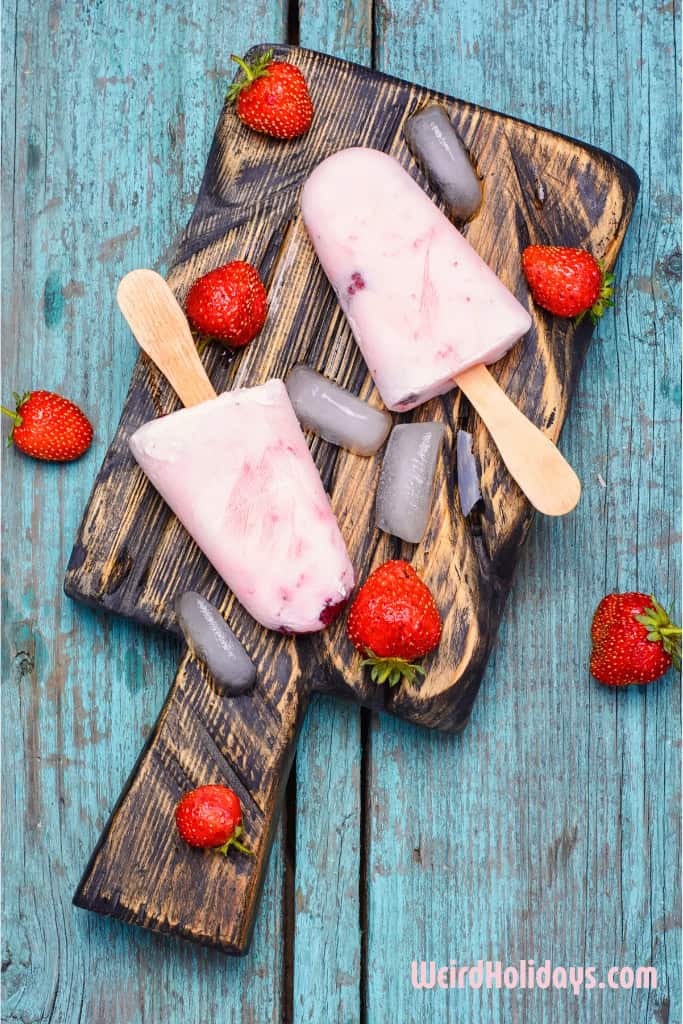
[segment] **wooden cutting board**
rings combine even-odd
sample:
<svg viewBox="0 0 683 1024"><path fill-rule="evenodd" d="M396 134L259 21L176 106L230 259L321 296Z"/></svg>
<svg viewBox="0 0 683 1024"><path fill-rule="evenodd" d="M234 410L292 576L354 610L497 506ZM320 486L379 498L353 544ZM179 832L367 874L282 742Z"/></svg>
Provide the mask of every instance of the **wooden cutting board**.
<svg viewBox="0 0 683 1024"><path fill-rule="evenodd" d="M192 588L217 603L259 667L259 682L253 694L233 701L216 695L202 666L186 654L158 724L86 871L75 899L81 905L234 952L246 950L277 809L310 690L335 693L447 733L459 731L468 719L532 517L532 509L504 467L484 428L456 389L397 420L444 420L448 431L437 474L434 510L423 543L412 546L381 533L374 525L374 497L382 453L367 460L310 436L310 443L360 580L388 557L409 559L434 592L444 623L441 645L423 662L428 674L421 686L373 687L345 636L344 617L322 634L293 640L262 630L239 606L128 454L128 437L142 422L180 407L170 387L145 357L139 358L119 425L94 486L68 566L64 589L72 597L150 625L176 631L174 596ZM261 383L304 361L378 406L380 401L333 293L312 251L297 208L300 188L313 167L332 152L353 145L371 146L393 154L431 195L430 188L407 150L401 129L406 118L430 99L445 103L484 180L484 206L465 231L470 242L532 314L533 329L491 370L509 395L554 441L558 439L591 335L591 324L554 319L531 303L518 256L528 243L554 243L587 247L610 268L616 260L638 194L638 176L620 160L575 140L328 56L292 47L274 46L277 54L300 66L309 83L316 113L310 132L288 143L259 136L241 125L231 106L222 111L195 210L179 244L168 279L181 302L194 278L231 259L243 258L258 265L269 292L269 320L258 338L237 356L210 344L202 357L216 391ZM176 840L171 813L180 792L208 781L227 781L244 802L246 830L258 854L253 860L204 856ZM455 438L458 427L472 432L484 499L482 511L465 520L460 509L455 466Z"/></svg>

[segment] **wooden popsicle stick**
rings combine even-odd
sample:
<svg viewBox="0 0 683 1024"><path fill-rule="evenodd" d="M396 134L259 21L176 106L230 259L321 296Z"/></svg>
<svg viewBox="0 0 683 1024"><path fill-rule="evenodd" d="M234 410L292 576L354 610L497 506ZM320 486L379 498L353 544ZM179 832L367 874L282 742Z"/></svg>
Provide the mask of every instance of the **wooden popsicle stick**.
<svg viewBox="0 0 683 1024"><path fill-rule="evenodd" d="M477 365L458 375L455 381L484 422L507 468L524 493L537 510L547 515L557 516L566 514L577 505L581 492L581 484L575 472L552 441L519 410L500 387L484 365Z"/></svg>
<svg viewBox="0 0 683 1024"><path fill-rule="evenodd" d="M118 304L139 345L165 376L185 406L189 407L215 398L216 394L200 360L186 317L168 284L158 273L149 269L137 269L129 273L121 280L117 292Z"/></svg>

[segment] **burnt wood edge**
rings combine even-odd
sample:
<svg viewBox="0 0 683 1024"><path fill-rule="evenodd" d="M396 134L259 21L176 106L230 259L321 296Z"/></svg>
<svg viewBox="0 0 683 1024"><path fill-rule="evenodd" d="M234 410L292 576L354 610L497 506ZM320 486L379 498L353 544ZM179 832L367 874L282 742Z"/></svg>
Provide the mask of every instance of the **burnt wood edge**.
<svg viewBox="0 0 683 1024"><path fill-rule="evenodd" d="M294 760L299 736L310 698L311 688L297 686L297 714L287 744L283 746L283 755L274 773L278 779L276 798L265 803L261 814L265 825L261 834L257 855L248 861L251 876L256 881L248 887L246 898L240 909L240 919L243 924L239 942L223 942L213 934L196 931L185 925L173 925L137 914L121 904L121 899L109 899L93 891L92 880L96 873L97 864L118 815L125 803L145 759L157 740L174 700L176 688L180 686L187 668L186 653L182 657L176 676L153 728L137 758L91 854L72 897L72 904L77 907L161 934L176 937L218 950L229 955L242 957L248 954L276 828L285 799L288 780Z"/></svg>
<svg viewBox="0 0 683 1024"><path fill-rule="evenodd" d="M447 94L422 83L412 82L324 52L284 43L265 43L252 45L243 58L249 63L266 51L272 49L275 56L286 56L292 53L300 53L323 58L331 64L351 68L361 77L375 79L407 89L421 89L427 91L434 99L447 104L457 103L469 108L475 116L482 114L492 114L502 119L522 125L527 128L562 140L582 149L594 159L610 167L621 180L622 186L626 184L633 193L633 206L640 189L640 179L634 168L621 158L582 140L539 124ZM213 167L221 146L219 128L231 104L226 97L217 121L195 206L185 227L178 236L169 270L176 269L192 257L193 251L187 248L190 226L195 219L201 219L206 207L214 214L220 212L221 204L213 201L214 190ZM238 69L233 78L235 82L241 73Z"/></svg>
<svg viewBox="0 0 683 1024"><path fill-rule="evenodd" d="M124 617L128 621L165 635L170 635L183 642L183 637L179 626L174 616L165 624L156 621L139 609L131 611L125 610L116 601L116 590L109 593L101 592L96 596L77 587L75 578L67 567L67 573L64 580L63 589L66 596L98 613L105 614L113 614ZM93 495L98 484L99 474L93 489Z"/></svg>
<svg viewBox="0 0 683 1024"><path fill-rule="evenodd" d="M629 186L634 192L634 203L640 189L640 177L634 168L624 160L599 147L549 127L508 114L491 107L485 107L460 97L444 93L420 82L414 82L374 69L353 61L340 58L322 51L316 51L300 46L283 43L265 43L252 45L247 52L244 59L249 62L268 49L272 49L277 56L295 52L320 56L338 65L350 66L368 77L380 78L384 81L409 88L419 88L428 91L437 99L449 104L455 102L470 107L473 111L493 114L503 119L521 124L536 131L549 134L587 150L592 156L612 165L619 175L627 179ZM227 99L219 117L219 123L228 104ZM234 78L235 81L241 72L237 71ZM202 181L201 195L204 183Z"/></svg>

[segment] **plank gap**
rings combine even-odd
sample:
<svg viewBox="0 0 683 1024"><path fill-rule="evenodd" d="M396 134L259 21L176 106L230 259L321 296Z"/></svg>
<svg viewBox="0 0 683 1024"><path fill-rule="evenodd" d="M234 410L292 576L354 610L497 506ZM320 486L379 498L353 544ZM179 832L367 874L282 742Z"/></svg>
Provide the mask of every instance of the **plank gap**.
<svg viewBox="0 0 683 1024"><path fill-rule="evenodd" d="M300 41L300 32L299 9L298 0L288 0L287 9L287 17L286 40L289 45L294 45L298 46Z"/></svg>

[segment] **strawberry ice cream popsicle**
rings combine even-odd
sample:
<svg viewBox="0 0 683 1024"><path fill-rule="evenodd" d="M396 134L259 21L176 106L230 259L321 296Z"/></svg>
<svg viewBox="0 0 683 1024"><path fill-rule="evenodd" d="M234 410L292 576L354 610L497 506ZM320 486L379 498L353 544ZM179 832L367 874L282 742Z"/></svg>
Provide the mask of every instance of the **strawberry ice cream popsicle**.
<svg viewBox="0 0 683 1024"><path fill-rule="evenodd" d="M455 386L453 378L474 365L494 363L532 326L528 313L458 231L394 158L373 149L354 148L341 151L323 161L312 173L303 187L301 203L305 225L322 265L336 293L386 407L404 412Z"/></svg>
<svg viewBox="0 0 683 1024"><path fill-rule="evenodd" d="M290 633L307 633L322 629L334 619L349 596L354 583L354 573L331 506L282 381L274 379L260 386L233 391L142 425L129 440L131 451L142 469L244 607L264 627Z"/></svg>

